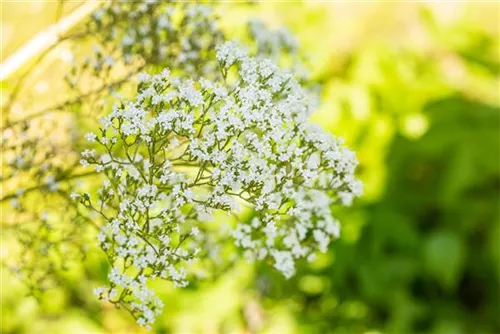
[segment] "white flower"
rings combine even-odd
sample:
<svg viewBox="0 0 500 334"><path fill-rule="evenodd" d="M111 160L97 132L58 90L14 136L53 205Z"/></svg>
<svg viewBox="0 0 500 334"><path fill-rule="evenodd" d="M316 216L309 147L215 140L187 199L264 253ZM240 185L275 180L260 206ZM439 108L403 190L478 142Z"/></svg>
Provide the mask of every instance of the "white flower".
<svg viewBox="0 0 500 334"><path fill-rule="evenodd" d="M102 164L106 164L109 163L112 159L110 155L109 154L105 154L101 156L101 160Z"/></svg>
<svg viewBox="0 0 500 334"><path fill-rule="evenodd" d="M16 208L20 207L20 203L18 199L11 199L10 201L10 205L14 208Z"/></svg>
<svg viewBox="0 0 500 334"><path fill-rule="evenodd" d="M232 65L237 61L245 57L246 55L245 51L239 46L234 42L227 42L216 47L217 53L217 58L220 62L224 64L225 67L228 67Z"/></svg>
<svg viewBox="0 0 500 334"><path fill-rule="evenodd" d="M86 134L85 137L86 138L88 142L93 142L95 141L97 137L96 134L90 132Z"/></svg>
<svg viewBox="0 0 500 334"><path fill-rule="evenodd" d="M140 82L146 82L150 80L151 79L150 75L144 72L140 72L137 76L137 80Z"/></svg>
<svg viewBox="0 0 500 334"><path fill-rule="evenodd" d="M124 35L122 41L123 46L129 46L133 45L135 40L134 39L132 36L128 35Z"/></svg>
<svg viewBox="0 0 500 334"><path fill-rule="evenodd" d="M127 261L128 268L117 266L108 275L113 287L128 290L129 306L139 314L137 321L142 325L151 324L162 303L148 287L148 281L158 277L172 281L176 287L185 287L189 282L199 249L210 249L207 254L217 259L218 247L202 247L210 235L197 224L213 220L214 212L224 212L238 219L237 213L241 205L255 210L255 220L238 222L231 234L237 246L243 248L246 259L268 261L287 278L295 274L296 260L312 259L317 251L326 252L331 241L339 236L340 224L332 218L332 207L335 203L348 204L361 193L361 184L354 176L357 161L353 152L344 147L341 140L308 123L313 107L309 92L302 88L290 73L282 70L269 60L250 56L232 41L216 47L216 56L225 80L215 80L174 77L167 69L156 75L140 74L137 94L133 100L122 100L101 122L100 133L106 133L110 141L98 140L98 153L83 151L82 165L92 163L98 172L105 169L103 185L97 193L98 199L96 211L106 218L99 240L104 252L117 264ZM95 134L86 139L96 140ZM135 279L136 272L143 273Z"/></svg>

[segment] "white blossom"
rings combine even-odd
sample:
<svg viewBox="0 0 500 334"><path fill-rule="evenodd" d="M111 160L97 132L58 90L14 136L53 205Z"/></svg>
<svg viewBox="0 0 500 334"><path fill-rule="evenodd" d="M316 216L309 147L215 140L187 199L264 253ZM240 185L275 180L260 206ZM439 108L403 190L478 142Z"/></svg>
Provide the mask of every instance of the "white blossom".
<svg viewBox="0 0 500 334"><path fill-rule="evenodd" d="M231 233L236 245L244 250L245 257L250 260L270 260L275 268L288 278L294 275L296 262L301 259L312 260L318 251L325 252L331 241L340 236L340 225L332 216L332 205L349 205L362 191L361 183L354 177L357 161L354 153L345 147L340 139L307 122L314 108L310 92L302 87L290 71L283 70L269 59L251 56L235 42L227 42L216 47L216 58L222 78L197 78L174 75L167 69L156 75L140 74L137 94L132 100L122 99L101 122L100 136L90 133L85 136L89 142L98 141L96 152L89 150L82 152L82 166L93 165L105 180L97 192L98 203L85 203L106 219L98 237L99 243L115 266L109 273L110 288L96 290L99 296L113 302L118 298L129 307L141 326L150 326L161 311L162 303L147 284L158 277L170 281L177 287L185 287L195 272L190 269L200 256L218 257L219 248L203 249L203 242L211 236L206 223L213 220L215 212L225 212L239 220ZM123 47L131 46L148 27L123 35ZM254 209L255 218L248 222L237 218L242 205ZM180 42L183 49L183 62L188 60L193 41ZM165 16L159 29L169 29L171 20ZM201 9L190 13L189 17L207 14ZM292 48L293 42L285 37L280 37ZM133 15L141 15L143 7Z"/></svg>

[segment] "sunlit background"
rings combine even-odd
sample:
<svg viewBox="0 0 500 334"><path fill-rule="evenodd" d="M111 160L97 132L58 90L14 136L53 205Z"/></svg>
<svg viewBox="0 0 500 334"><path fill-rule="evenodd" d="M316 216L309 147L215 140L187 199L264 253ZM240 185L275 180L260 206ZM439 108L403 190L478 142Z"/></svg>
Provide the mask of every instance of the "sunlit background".
<svg viewBox="0 0 500 334"><path fill-rule="evenodd" d="M493 2L443 3L389 2L351 3L347 2L315 2L302 3L270 2L251 5L226 4L220 8L224 24L236 30L247 19L259 17L273 27L286 26L296 35L315 80L322 85L322 101L312 120L344 139L357 153L360 161L359 175L365 185L365 195L350 208L339 211L338 216L343 223L342 237L314 262L300 267L295 277L286 280L267 265L252 265L242 261L217 280L193 285L183 290L175 289L167 282L156 287L165 302L164 314L157 320L157 333L500 333L500 241L499 192L500 188L499 5ZM107 272L97 254L90 254L84 269L92 281L79 279L79 271L60 276L61 287L49 290L35 297L6 270L2 271L2 333L142 333L130 316L96 300L91 292L94 282L105 281ZM36 35L77 9L80 3L68 2L62 9L56 1L2 2L2 61L17 61L11 57ZM18 115L35 102L39 105L49 104L60 95L58 85L63 73L66 51L62 48L53 54L53 67L49 61L25 84L27 92L21 93L13 109ZM22 71L5 72L2 68L2 94L8 94ZM10 256L10 241L2 237L2 259ZM8 210L8 203L2 203L2 210Z"/></svg>

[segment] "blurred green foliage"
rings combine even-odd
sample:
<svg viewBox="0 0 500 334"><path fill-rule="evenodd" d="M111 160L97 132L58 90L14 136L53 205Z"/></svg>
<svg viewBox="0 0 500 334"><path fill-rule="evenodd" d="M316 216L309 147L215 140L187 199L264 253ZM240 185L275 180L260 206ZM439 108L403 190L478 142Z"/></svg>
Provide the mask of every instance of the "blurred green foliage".
<svg viewBox="0 0 500 334"><path fill-rule="evenodd" d="M472 101L458 95L431 102L423 109L429 117L430 128L418 141L395 135L387 159L387 179L386 190L380 199L355 209L362 212L364 226L357 241L341 240L332 247L331 265L311 269L309 283L300 277L281 288L280 298L289 298L294 286L310 285L300 295L292 294L303 307L297 313L306 325L304 332L322 332L354 333L375 329L390 333L473 333L495 333L499 331L499 266L498 209L500 181L498 170L500 142L499 133L500 109ZM325 287L315 290L320 285Z"/></svg>
<svg viewBox="0 0 500 334"><path fill-rule="evenodd" d="M323 86L323 104L313 119L342 137L357 151L361 163L360 174L365 183L365 197L348 210L337 213L344 225L342 238L314 262L299 268L295 277L287 281L265 265L239 265L214 282L208 282L180 291L164 285L158 287L166 304L164 317L158 321L157 333L230 333L251 330L273 333L500 333L500 227L500 133L498 4L448 4L443 7L421 4L382 3L372 4L287 4L271 3L249 8L232 8L227 23L258 15L274 25L285 24L297 34L310 60L314 75ZM80 280L78 272L61 278L65 283L63 290L51 292L42 298L39 306L30 298L20 298L25 291L3 273L3 284L10 284L2 296L4 332L57 333L135 332L140 331L127 316L100 304L88 295L90 281ZM107 270L102 259L92 253L84 269L93 281L103 281Z"/></svg>
<svg viewBox="0 0 500 334"><path fill-rule="evenodd" d="M301 332L314 333L357 333L375 331L394 333L495 333L500 331L499 275L500 127L500 109L498 105L498 33L488 34L481 25L467 25L465 15L453 25L445 27L428 8L419 8L419 21L428 37L426 47L415 49L410 37L408 41L384 42L371 40L347 54L341 70L329 69L322 73L336 73L335 78L326 78L326 99L339 114L330 124L334 133L342 133L359 152L367 195L364 200L349 212L338 213L344 222L344 237L336 242L321 263L302 269L302 274L284 285L271 272L262 276L269 285L263 293L273 302L278 298L296 303L295 315ZM327 110L317 120L327 120Z"/></svg>

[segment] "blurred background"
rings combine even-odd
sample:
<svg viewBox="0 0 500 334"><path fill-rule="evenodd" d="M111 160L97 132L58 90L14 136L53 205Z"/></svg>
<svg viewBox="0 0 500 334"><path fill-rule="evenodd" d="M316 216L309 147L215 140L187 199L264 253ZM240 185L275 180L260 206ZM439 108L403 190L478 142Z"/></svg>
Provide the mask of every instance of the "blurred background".
<svg viewBox="0 0 500 334"><path fill-rule="evenodd" d="M164 315L157 320L156 333L500 333L500 120L499 3L490 2L432 3L380 2L369 3L281 2L258 3L252 6L224 5L222 20L229 28L256 16L274 27L286 26L297 36L315 81L322 84L322 101L312 120L344 139L357 153L360 161L359 174L365 185L365 195L350 208L339 210L337 215L343 224L342 237L314 262L300 266L295 277L286 280L267 265L253 265L241 262L218 279L176 290L167 282L156 287L165 302ZM7 271L2 270L2 333L138 333L142 331L127 314L94 299L88 280L79 279L78 272L60 277L62 285L35 297ZM75 8L79 3L68 3L59 15L56 1L2 2L2 62L7 59L35 35ZM26 103L49 101L56 95L53 82L60 79L57 72L46 71L30 84L36 92ZM105 281L107 271L99 260L89 255L84 269L93 281ZM2 83L2 90L7 90L18 78L15 73ZM8 240L2 237L2 258L9 257ZM23 112L22 96L16 110Z"/></svg>

